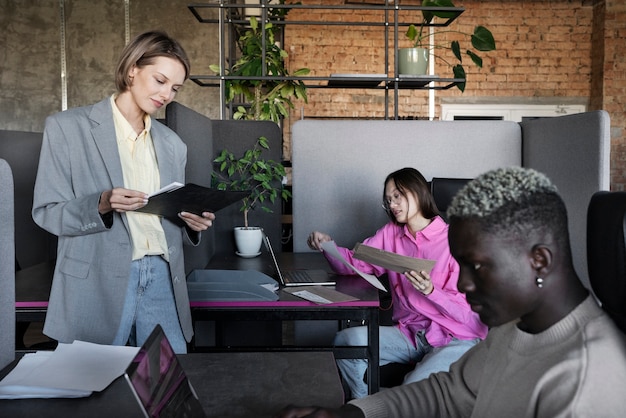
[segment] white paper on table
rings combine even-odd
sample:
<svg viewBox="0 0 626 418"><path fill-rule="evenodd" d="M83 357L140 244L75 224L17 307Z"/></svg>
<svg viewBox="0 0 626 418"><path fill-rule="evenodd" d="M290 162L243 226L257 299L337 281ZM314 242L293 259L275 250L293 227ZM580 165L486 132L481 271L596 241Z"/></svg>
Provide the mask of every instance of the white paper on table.
<svg viewBox="0 0 626 418"><path fill-rule="evenodd" d="M356 297L337 291L329 286L324 286L318 285L316 286L309 286L285 288L284 291L292 294L309 301L320 304L325 304L345 302L355 301L359 300Z"/></svg>
<svg viewBox="0 0 626 418"><path fill-rule="evenodd" d="M122 375L139 350L139 347L112 346L89 343L81 341L76 341L71 344L59 343L56 350L47 354L38 354L34 360L29 357L24 357L13 370L0 383L0 395L4 386L15 395L16 389L23 388L22 397L50 397L56 391L61 394L66 393L68 397L77 396L89 396L90 392L103 390L117 378ZM37 396L37 393L45 393L47 389L48 396Z"/></svg>
<svg viewBox="0 0 626 418"><path fill-rule="evenodd" d="M15 367L0 383L0 399L18 399L41 398L73 398L86 397L91 395L92 391L61 389L42 387L28 386L24 386L23 381L23 377L39 369L39 367L53 355L53 351L37 351L39 352L25 354Z"/></svg>
<svg viewBox="0 0 626 418"><path fill-rule="evenodd" d="M366 273L362 272L355 267L346 260L341 254L338 250L335 241L326 241L321 244L323 250L335 258L339 260L348 267L375 287L383 291L387 291L377 277L371 274Z"/></svg>

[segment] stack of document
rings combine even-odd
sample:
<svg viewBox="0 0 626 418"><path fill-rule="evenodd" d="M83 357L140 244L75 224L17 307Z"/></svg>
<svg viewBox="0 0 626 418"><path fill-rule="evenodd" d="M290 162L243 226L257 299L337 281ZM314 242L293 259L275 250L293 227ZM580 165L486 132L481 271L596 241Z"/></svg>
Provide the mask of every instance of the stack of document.
<svg viewBox="0 0 626 418"><path fill-rule="evenodd" d="M421 259L412 257L404 256L368 246L361 243L357 243L354 249L354 258L361 260L374 265L380 266L386 269L401 273L413 270L417 272L424 271L430 273L435 263L434 260ZM383 291L387 291L377 277L371 274L362 272L344 258L339 251L334 241L322 242L322 248L324 251L340 261L375 287Z"/></svg>
<svg viewBox="0 0 626 418"><path fill-rule="evenodd" d="M27 354L20 360L16 366L0 383L0 399L47 398L69 398L86 397L95 391L102 391L124 372L137 353L139 348L133 347L102 345L78 341L71 344L64 344L60 343L55 351L43 351Z"/></svg>
<svg viewBox="0 0 626 418"><path fill-rule="evenodd" d="M408 271L414 271L418 272L423 271L430 273L436 261L405 256L365 245L361 243L357 243L354 249L354 258L359 259L378 266L400 273L404 273Z"/></svg>

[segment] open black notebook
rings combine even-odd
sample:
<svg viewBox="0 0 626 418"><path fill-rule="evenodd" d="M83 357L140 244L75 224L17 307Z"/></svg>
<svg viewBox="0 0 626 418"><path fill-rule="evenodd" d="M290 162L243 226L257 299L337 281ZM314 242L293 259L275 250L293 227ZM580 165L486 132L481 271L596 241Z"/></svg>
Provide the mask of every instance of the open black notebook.
<svg viewBox="0 0 626 418"><path fill-rule="evenodd" d="M228 191L213 189L197 185L192 183L189 183L183 186L151 196L147 204L135 211L159 215L162 216L175 223L182 226L185 223L178 217L178 213L183 211L193 213L199 215L203 212L216 212L242 199L248 195L250 191Z"/></svg>

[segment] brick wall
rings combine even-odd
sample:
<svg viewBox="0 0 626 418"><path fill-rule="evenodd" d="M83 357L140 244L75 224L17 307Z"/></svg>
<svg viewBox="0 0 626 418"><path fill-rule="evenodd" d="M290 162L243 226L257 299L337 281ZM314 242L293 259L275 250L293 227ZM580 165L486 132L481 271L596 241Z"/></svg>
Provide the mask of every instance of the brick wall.
<svg viewBox="0 0 626 418"><path fill-rule="evenodd" d="M557 96L588 97L590 88L592 8L582 6L580 1L474 1L457 1L457 5L465 7L466 11L450 26L452 30L471 33L475 25L481 24L491 29L497 42L497 51L482 54L485 64L481 70L466 59L464 63L468 78L466 90L463 94L456 88L436 93L438 98L467 96L550 97ZM320 26L312 31L310 26L287 26L285 44L291 53L290 64L293 68L306 67L311 69L312 75L327 76L331 73L384 73L384 33L382 27ZM382 117L385 111L380 105L379 94L370 90L312 90L310 103L303 108L306 116L336 116ZM293 10L288 20L316 20L383 21L384 17L380 12L364 11L356 12ZM426 91L402 91L398 110L401 116L425 116L427 95ZM438 43L447 43L455 38L461 41L462 47L469 44L466 37L446 33L436 37ZM452 77L451 69L440 60L436 60L435 75ZM409 46L401 27L399 36L400 46ZM410 12L402 12L399 22L412 21ZM325 4L341 4L341 0L320 0ZM440 53L449 60L454 60L450 51ZM393 50L390 48L390 65L393 66Z"/></svg>
<svg viewBox="0 0 626 418"><path fill-rule="evenodd" d="M601 95L602 99L602 108L608 111L611 116L611 189L622 191L626 190L626 55L626 5L623 0L607 0L606 4L603 33L604 46L603 68Z"/></svg>
<svg viewBox="0 0 626 418"><path fill-rule="evenodd" d="M578 99L587 102L589 109L604 109L610 112L612 123L612 189L623 190L626 186L626 146L623 132L626 127L625 107L626 63L622 53L626 47L626 6L622 0L536 0L514 1L490 0L458 0L454 3L466 10L449 28L463 32L472 32L475 25L484 25L493 32L497 45L496 51L481 54L484 62L481 70L465 58L464 64L468 79L465 94L455 88L435 92L436 118L440 113L440 101L469 101L510 100L519 103L531 103L547 98L559 100ZM292 68L310 67L312 76L327 76L332 73L385 73L384 30L382 26L293 26L286 26L285 47L290 54L288 65ZM385 91L378 90L309 88L309 104L298 103L290 122L300 117L334 117L383 118L385 113ZM382 12L362 11L331 11L291 10L287 20L312 20L340 22L385 21ZM398 108L400 117L428 117L428 92L421 90L400 90ZM435 67L435 75L452 77L451 69L438 60ZM288 160L290 155L290 128L286 126L284 155ZM342 0L302 0L319 4L342 4ZM454 34L440 34L436 43L452 40ZM402 27L399 34L400 46L408 46ZM393 74L393 47L389 52L390 73ZM402 12L399 22L411 21L411 16ZM469 44L465 38L459 38L462 47ZM388 113L393 115L392 99ZM392 37L388 45L393 46Z"/></svg>

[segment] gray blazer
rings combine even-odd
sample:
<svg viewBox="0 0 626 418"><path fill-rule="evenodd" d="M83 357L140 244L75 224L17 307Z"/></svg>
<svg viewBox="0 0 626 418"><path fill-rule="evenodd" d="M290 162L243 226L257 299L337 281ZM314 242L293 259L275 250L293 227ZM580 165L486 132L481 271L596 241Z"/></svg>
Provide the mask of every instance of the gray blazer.
<svg viewBox="0 0 626 418"><path fill-rule="evenodd" d="M103 344L111 344L119 327L130 271L132 249L126 215L114 212L112 225L107 227L98 212L99 197L103 191L124 186L122 169L118 151L110 97L94 105L68 110L47 118L35 187L32 215L35 222L49 232L58 236L57 260L44 330L45 334L61 342L71 342L75 339ZM172 282L181 326L186 339L190 341L193 331L184 270L183 242L198 245L201 235L163 219L162 223L168 244ZM187 148L179 137L167 127L153 119L151 131L163 186L175 181L184 182Z"/></svg>

